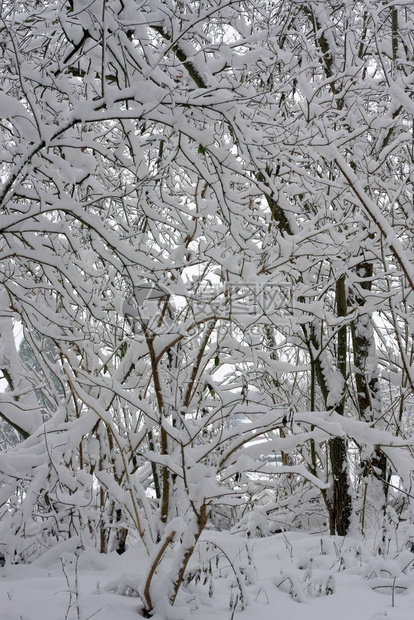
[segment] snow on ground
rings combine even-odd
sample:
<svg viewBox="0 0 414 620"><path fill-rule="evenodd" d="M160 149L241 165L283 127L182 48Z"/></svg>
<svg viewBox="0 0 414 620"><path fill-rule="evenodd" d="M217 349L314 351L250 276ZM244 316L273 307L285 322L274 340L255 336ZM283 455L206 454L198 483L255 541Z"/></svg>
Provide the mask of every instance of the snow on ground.
<svg viewBox="0 0 414 620"><path fill-rule="evenodd" d="M248 540L225 533L207 531L203 538L189 568L191 579L179 596L171 620L328 620L412 620L414 609L414 556L403 543L393 542L385 557L375 552L379 540L363 541L361 537L338 538L298 532L279 534L266 538ZM132 595L145 569L145 559L142 550L131 548L122 557L115 554L101 556L90 549L80 560L75 571L75 555L62 551L61 558L30 565L6 565L0 569L0 620L135 620L140 617L140 599ZM153 620L161 620L165 616L156 612ZM76 575L78 582L78 597L76 593Z"/></svg>

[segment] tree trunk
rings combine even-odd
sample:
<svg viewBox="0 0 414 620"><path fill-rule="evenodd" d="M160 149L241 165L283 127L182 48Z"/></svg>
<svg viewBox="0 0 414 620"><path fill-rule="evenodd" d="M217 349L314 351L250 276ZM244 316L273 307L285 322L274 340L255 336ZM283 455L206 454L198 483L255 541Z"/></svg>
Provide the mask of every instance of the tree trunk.
<svg viewBox="0 0 414 620"><path fill-rule="evenodd" d="M360 420L372 423L380 419L382 409L381 405L379 380L375 349L375 345L372 314L365 309L366 303L366 298L362 291L370 292L372 288L373 263L364 261L358 266L356 273L361 280L358 284L359 292L354 286L351 290L350 299L357 312L357 316L351 325L351 331L355 372L355 380L357 395L357 402ZM373 496L370 503L378 503L378 496L382 496L380 502L384 511L388 493L387 472L387 460L385 454L376 448L371 457L361 462L361 473L368 485L365 493ZM365 517L363 513L361 522L365 523ZM380 490L376 491L379 486Z"/></svg>

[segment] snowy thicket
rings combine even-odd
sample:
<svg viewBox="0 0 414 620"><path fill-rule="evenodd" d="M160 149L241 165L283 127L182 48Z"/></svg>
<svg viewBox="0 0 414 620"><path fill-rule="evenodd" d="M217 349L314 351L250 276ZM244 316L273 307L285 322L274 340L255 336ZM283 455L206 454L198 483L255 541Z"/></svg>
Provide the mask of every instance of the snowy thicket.
<svg viewBox="0 0 414 620"><path fill-rule="evenodd" d="M189 563L205 527L252 537L298 528L343 534L377 528L380 552L385 554L389 530L410 520L412 511L413 307L413 119L414 5L407 1L183 0L24 0L19 3L4 0L1 11L0 42L1 227L0 268L0 368L2 373L0 479L0 550L10 562L25 562L79 548L123 552L128 542L139 542L148 554L147 570L135 583L146 614L172 604L193 579ZM174 562L164 561L173 548Z"/></svg>

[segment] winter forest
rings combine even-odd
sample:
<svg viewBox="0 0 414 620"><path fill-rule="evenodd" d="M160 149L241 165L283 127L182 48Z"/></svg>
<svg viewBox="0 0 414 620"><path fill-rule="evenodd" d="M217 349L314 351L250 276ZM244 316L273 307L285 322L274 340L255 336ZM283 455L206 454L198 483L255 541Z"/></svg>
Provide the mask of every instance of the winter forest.
<svg viewBox="0 0 414 620"><path fill-rule="evenodd" d="M412 619L414 597L414 2L405 0L1 0L0 25L0 620L130 620L141 617L162 620L283 620Z"/></svg>

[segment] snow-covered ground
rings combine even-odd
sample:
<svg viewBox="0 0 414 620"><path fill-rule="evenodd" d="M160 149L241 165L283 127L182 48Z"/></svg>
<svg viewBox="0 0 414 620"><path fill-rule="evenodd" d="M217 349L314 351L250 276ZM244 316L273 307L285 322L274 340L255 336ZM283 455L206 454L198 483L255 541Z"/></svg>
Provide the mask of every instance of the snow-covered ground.
<svg viewBox="0 0 414 620"><path fill-rule="evenodd" d="M414 555L403 541L396 538L389 543L388 552L384 556L378 553L379 538L367 540L350 536L345 539L291 531L266 538L248 540L225 533L209 531L204 534L189 568L191 580L182 590L172 613L167 616L173 620L318 620L412 620L414 611ZM76 556L68 551L45 558L31 565L6 565L0 569L0 620L115 620L132 620L140 617L142 606L135 592L145 568L145 557L139 549L131 548L122 557L114 553L104 557L91 550L84 551L76 569ZM152 616L157 620L164 619L164 614L160 610ZM158 584L163 584L160 574Z"/></svg>

